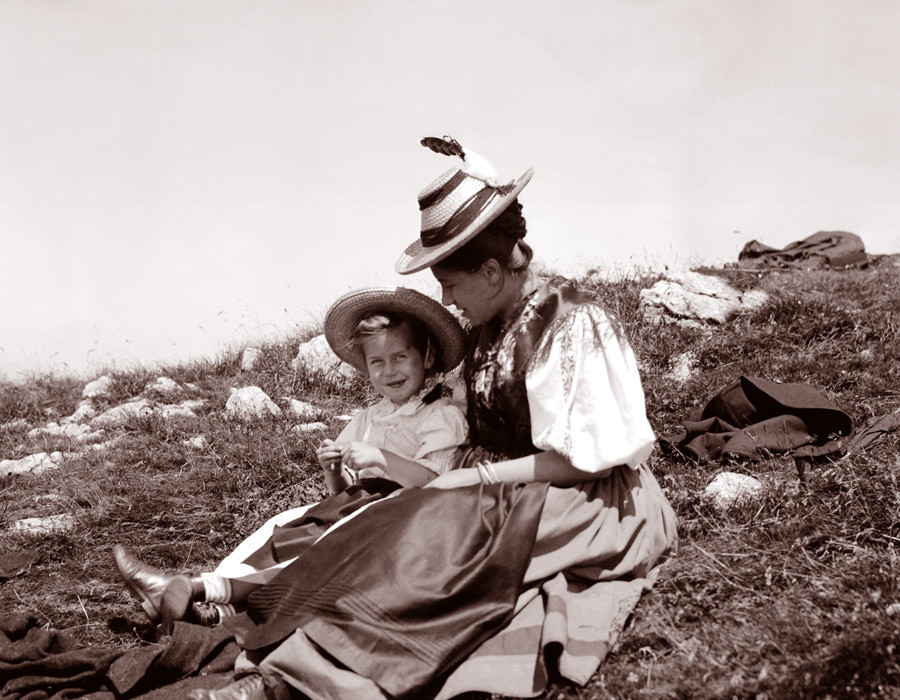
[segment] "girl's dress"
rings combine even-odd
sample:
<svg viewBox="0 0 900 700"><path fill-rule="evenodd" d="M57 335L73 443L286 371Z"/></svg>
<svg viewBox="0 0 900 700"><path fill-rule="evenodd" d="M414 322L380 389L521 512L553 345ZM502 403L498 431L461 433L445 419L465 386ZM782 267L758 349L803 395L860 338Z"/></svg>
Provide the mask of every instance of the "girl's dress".
<svg viewBox="0 0 900 700"><path fill-rule="evenodd" d="M658 565L676 549L675 515L645 463L654 443L633 352L614 322L588 297L562 279L553 279L528 298L509 328L493 322L472 330L465 369L471 447L462 462L466 467L485 457L498 461L550 449L564 456L574 467L600 477L566 488L541 483L480 485L455 489L404 489L372 505L329 533L249 598L249 612L229 625L262 673L275 673L313 698L338 697L356 682L336 688L337 678L367 679L367 696L357 687L357 697L450 697L470 689L529 697L540 693L547 680L543 649L553 645L560 674L581 684L588 680L614 641L643 590L651 585ZM320 672L324 662L337 664L333 673Z"/></svg>
<svg viewBox="0 0 900 700"><path fill-rule="evenodd" d="M400 488L399 484L382 477L381 470L361 470L359 483L316 504L303 506L280 513L269 520L247 538L219 564L214 573L228 579L260 584L269 580L315 542L328 528L368 503L382 498ZM439 475L453 467L460 445L466 442L467 430L466 420L461 410L441 395L442 386L425 389L400 406L386 398L368 407L353 417L334 441L340 445L361 441L415 461Z"/></svg>

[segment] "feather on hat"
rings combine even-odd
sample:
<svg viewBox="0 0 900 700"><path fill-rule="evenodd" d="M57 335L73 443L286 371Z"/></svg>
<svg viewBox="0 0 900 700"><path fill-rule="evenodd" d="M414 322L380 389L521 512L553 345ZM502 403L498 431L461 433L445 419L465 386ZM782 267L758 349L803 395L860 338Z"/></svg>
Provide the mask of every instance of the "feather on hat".
<svg viewBox="0 0 900 700"><path fill-rule="evenodd" d="M418 200L421 217L420 238L408 246L395 265L395 270L401 274L408 274L430 267L457 250L479 233L511 203L532 177L533 169L529 168L521 177L501 186L496 170L488 160L476 153L465 150L454 138L423 137L421 144L444 155L461 157L463 167L448 170L419 193Z"/></svg>

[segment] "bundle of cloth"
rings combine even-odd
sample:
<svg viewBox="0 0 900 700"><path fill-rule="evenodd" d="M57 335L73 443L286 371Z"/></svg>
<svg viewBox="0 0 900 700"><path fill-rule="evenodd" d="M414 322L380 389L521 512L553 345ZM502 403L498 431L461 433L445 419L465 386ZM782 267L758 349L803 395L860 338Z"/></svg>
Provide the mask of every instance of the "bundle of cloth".
<svg viewBox="0 0 900 700"><path fill-rule="evenodd" d="M853 433L851 417L811 385L804 383L780 383L756 377L742 377L719 392L701 409L684 422L685 430L678 434L660 439L661 447L677 452L699 462L723 458L759 460L773 454L790 452L795 457L816 459L842 450L841 439Z"/></svg>
<svg viewBox="0 0 900 700"><path fill-rule="evenodd" d="M853 233L842 231L820 231L802 240L793 242L781 249L771 247L754 240L749 241L740 252L738 258L743 266L759 268L835 269L866 266L869 260L861 237Z"/></svg>
<svg viewBox="0 0 900 700"><path fill-rule="evenodd" d="M196 687L212 688L224 686L231 681L231 670L240 651L231 633L225 627L209 628L178 621L171 635L160 641L126 650L113 646L83 646L64 631L48 629L32 615L0 615L0 697L4 700L43 700L82 697L98 700L183 700L187 692Z"/></svg>

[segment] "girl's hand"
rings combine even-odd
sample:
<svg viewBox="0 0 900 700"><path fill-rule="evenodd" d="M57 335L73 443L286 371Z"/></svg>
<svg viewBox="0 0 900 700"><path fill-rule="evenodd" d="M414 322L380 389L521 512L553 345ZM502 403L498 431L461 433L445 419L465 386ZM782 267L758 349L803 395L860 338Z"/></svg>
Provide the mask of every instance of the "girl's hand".
<svg viewBox="0 0 900 700"><path fill-rule="evenodd" d="M336 445L333 440L325 439L317 449L316 455L320 465L326 472L334 472L340 469L341 459L341 447Z"/></svg>
<svg viewBox="0 0 900 700"><path fill-rule="evenodd" d="M377 467L383 469L387 467L387 462L380 449L361 441L354 441L344 447L342 451L342 458L345 465L354 470L358 471L365 468Z"/></svg>
<svg viewBox="0 0 900 700"><path fill-rule="evenodd" d="M475 485L482 481L477 468L463 468L461 469L456 469L443 473L425 485L424 488L432 488L447 489L458 488Z"/></svg>

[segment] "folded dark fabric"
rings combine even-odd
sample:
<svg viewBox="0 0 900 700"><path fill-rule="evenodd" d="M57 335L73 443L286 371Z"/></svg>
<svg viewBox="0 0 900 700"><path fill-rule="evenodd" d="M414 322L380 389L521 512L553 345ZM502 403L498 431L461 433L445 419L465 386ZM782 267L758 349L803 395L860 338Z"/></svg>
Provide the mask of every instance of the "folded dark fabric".
<svg viewBox="0 0 900 700"><path fill-rule="evenodd" d="M34 616L10 615L0 619L0 698L4 700L42 700L83 697L92 700L119 700L153 692L156 700L183 698L184 683L164 690L173 683L189 677L203 677L200 682L186 684L191 687L217 687L228 682L239 651L232 634L224 627L209 628L178 622L165 642L129 650L100 647L82 648L65 633L41 628Z"/></svg>
<svg viewBox="0 0 900 700"><path fill-rule="evenodd" d="M857 432L846 444L845 449L847 453L856 453L860 452L883 439L887 435L892 432L900 430L900 413L895 412L881 416L875 419L864 429Z"/></svg>
<svg viewBox="0 0 900 700"><path fill-rule="evenodd" d="M746 267L757 267L816 269L842 269L852 266L863 267L869 262L862 239L856 234L843 231L820 231L802 240L793 242L779 250L754 240L749 241L740 252L738 258Z"/></svg>
<svg viewBox="0 0 900 700"><path fill-rule="evenodd" d="M108 675L111 684L121 696L131 697L165 685L192 675L230 671L240 651L231 632L223 626L211 628L176 621L171 635L164 643L130 650L117 659L110 667Z"/></svg>
<svg viewBox="0 0 900 700"><path fill-rule="evenodd" d="M759 460L770 454L790 452L797 457L820 457L840 450L839 437L849 435L854 427L848 415L813 387L804 383L777 383L763 378L742 377L712 398L700 412L684 422L685 431L677 435L660 439L660 444L700 462L725 457Z"/></svg>
<svg viewBox="0 0 900 700"><path fill-rule="evenodd" d="M12 700L40 700L53 697L75 697L106 690L106 669L122 651L103 648L78 648L75 642L63 632L41 629L33 616L11 615L0 620L0 698Z"/></svg>

